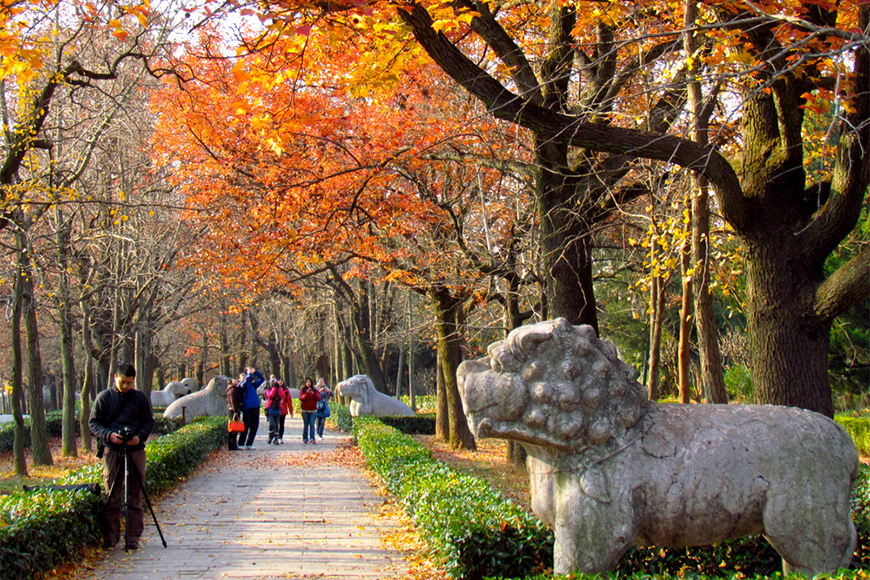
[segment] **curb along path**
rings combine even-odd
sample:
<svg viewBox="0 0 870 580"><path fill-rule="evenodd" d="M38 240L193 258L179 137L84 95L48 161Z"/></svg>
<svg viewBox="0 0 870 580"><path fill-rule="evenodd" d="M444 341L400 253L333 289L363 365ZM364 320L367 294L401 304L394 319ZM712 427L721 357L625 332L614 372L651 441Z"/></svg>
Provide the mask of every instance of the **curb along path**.
<svg viewBox="0 0 870 580"><path fill-rule="evenodd" d="M372 514L384 500L375 494L359 467L341 465L329 456L338 452L347 435L328 431L314 446L301 443L301 418L288 418L283 445L266 445L268 429L262 416L254 451L221 451L218 460L210 463L153 506L168 546L164 549L146 505L146 529L140 550L125 553L122 547L101 553L97 560L89 563L91 570L80 567L75 577L91 580L156 580L184 578L222 579L227 578L261 579L282 578L355 579L367 580L401 578L409 568L401 553L382 547L382 535L398 528L395 521Z"/></svg>

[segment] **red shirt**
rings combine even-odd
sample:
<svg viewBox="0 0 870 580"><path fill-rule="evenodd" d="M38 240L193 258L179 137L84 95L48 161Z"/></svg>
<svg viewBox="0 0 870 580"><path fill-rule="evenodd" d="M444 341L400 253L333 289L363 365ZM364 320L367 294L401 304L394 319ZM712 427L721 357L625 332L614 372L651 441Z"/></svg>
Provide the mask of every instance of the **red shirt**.
<svg viewBox="0 0 870 580"><path fill-rule="evenodd" d="M315 387L303 387L299 397L301 410L311 412L316 411L317 403L321 398Z"/></svg>

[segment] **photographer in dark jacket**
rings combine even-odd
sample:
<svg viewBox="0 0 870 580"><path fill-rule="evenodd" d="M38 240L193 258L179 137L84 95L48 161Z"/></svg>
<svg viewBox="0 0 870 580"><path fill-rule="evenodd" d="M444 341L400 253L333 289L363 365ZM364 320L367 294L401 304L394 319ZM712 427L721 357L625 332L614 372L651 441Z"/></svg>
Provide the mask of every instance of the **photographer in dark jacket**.
<svg viewBox="0 0 870 580"><path fill-rule="evenodd" d="M128 504L127 519L126 549L138 549L139 541L144 529L143 493L139 481L145 482L145 468L146 464L145 443L154 427L153 411L148 396L135 389L135 370L132 365L123 364L118 367L113 386L99 393L96 398L89 419L89 426L93 435L104 443L104 481L109 496L105 514L105 528L104 547L111 548L120 540L120 517L125 483L124 463L126 450L131 463L128 469L137 471L140 477L133 474L126 483Z"/></svg>

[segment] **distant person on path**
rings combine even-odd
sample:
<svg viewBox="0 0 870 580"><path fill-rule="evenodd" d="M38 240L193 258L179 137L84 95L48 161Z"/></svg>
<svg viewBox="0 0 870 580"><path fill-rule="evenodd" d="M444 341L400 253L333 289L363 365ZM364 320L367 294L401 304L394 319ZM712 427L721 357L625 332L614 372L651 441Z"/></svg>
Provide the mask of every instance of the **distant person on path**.
<svg viewBox="0 0 870 580"><path fill-rule="evenodd" d="M283 436L285 428L285 421L288 414L292 417L294 413L292 401L292 396L289 388L286 386L284 381L279 379L279 387L282 391L284 395L282 400L281 411L281 415L279 420L278 441L279 444L283 444Z"/></svg>
<svg viewBox="0 0 870 580"><path fill-rule="evenodd" d="M126 536L125 549L139 549L139 541L144 529L143 491L139 481L144 482L146 463L145 442L151 433L155 424L150 399L143 393L135 389L135 368L128 364L120 364L116 372L114 385L99 393L96 398L89 419L89 426L93 435L105 445L103 452L104 468L104 483L109 496L104 515L104 547L111 548L120 540L121 527L120 518L125 484L127 501ZM128 481L124 481L125 451L130 462L129 468L131 475ZM138 478L133 470L139 473Z"/></svg>
<svg viewBox="0 0 870 580"><path fill-rule="evenodd" d="M226 395L228 406L228 411L230 420L241 420L243 415L243 394L238 380L231 379L227 387ZM239 432L229 432L228 447L229 450L239 450L238 441Z"/></svg>
<svg viewBox="0 0 870 580"><path fill-rule="evenodd" d="M244 377L241 382L241 386L243 397L243 420L245 428L240 440L244 449L249 450L256 449L253 445L258 429L260 410L260 400L257 390L265 380L262 374L257 370L252 367L247 367Z"/></svg>
<svg viewBox="0 0 870 580"><path fill-rule="evenodd" d="M331 413L329 405L329 400L333 397L333 393L327 386L324 379L322 377L318 379L316 386L320 399L316 408L316 434L322 441L324 432L325 420Z"/></svg>
<svg viewBox="0 0 870 580"><path fill-rule="evenodd" d="M268 444L279 444L283 442L281 439L282 431L281 426L282 420L286 414L286 408L285 397L289 394L289 390L282 389L280 380L276 379L270 382L270 387L266 389L264 395L266 403L266 414L268 419L269 429L269 433Z"/></svg>
<svg viewBox="0 0 870 580"><path fill-rule="evenodd" d="M321 399L314 385L313 381L310 377L305 379L304 384L300 391L300 406L303 422L303 443L308 443L315 444L315 416L317 409L317 402Z"/></svg>

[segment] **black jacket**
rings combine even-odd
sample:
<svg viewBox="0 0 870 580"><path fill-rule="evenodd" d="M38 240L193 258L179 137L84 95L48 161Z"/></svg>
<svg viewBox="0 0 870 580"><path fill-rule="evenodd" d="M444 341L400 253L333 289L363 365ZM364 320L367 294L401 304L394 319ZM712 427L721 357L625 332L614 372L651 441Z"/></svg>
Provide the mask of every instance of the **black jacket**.
<svg viewBox="0 0 870 580"><path fill-rule="evenodd" d="M103 441L106 446L116 451L122 451L126 448L133 450L143 449L146 441L153 429L154 423L153 411L148 397L138 390L132 389L123 394L114 385L99 393L96 398L89 419L89 426L93 435ZM130 427L134 436L139 436L139 443L133 446L117 445L110 442L108 437L111 433L120 431L125 427ZM106 424L123 401L124 407L110 424Z"/></svg>

